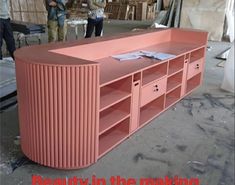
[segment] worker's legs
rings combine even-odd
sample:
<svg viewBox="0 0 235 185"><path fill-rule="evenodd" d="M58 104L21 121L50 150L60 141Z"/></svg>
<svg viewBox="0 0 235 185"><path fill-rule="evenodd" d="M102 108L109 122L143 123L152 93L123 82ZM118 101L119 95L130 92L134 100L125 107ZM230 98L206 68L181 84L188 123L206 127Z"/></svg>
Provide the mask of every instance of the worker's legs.
<svg viewBox="0 0 235 185"><path fill-rule="evenodd" d="M4 28L4 32L3 36L7 46L7 48L9 52L11 57L14 59L14 51L16 50L15 46L15 42L12 29L10 22L10 19L6 19L8 20L5 20Z"/></svg>
<svg viewBox="0 0 235 185"><path fill-rule="evenodd" d="M87 38L91 37L95 26L95 20L88 18L88 22L86 32L85 38Z"/></svg>
<svg viewBox="0 0 235 185"><path fill-rule="evenodd" d="M63 41L67 40L68 26L67 22L65 20L63 29L64 35Z"/></svg>
<svg viewBox="0 0 235 185"><path fill-rule="evenodd" d="M58 33L58 23L57 21L49 20L48 21L48 42L55 42L57 41Z"/></svg>
<svg viewBox="0 0 235 185"><path fill-rule="evenodd" d="M14 59L14 51L16 50L15 46L15 42L14 38L13 33L10 22L10 19L1 19L0 22L0 45L2 49L3 42L3 38L5 40L7 48L9 52L11 57ZM2 58L2 51L1 49L0 57L1 60Z"/></svg>
<svg viewBox="0 0 235 185"><path fill-rule="evenodd" d="M58 26L58 41L65 41L66 36L67 32L67 25L65 22L63 26Z"/></svg>
<svg viewBox="0 0 235 185"><path fill-rule="evenodd" d="M96 36L101 36L101 35L103 28L103 19L102 19L98 21L95 26L95 36L98 37Z"/></svg>
<svg viewBox="0 0 235 185"><path fill-rule="evenodd" d="M58 26L58 41L64 41L65 39L64 26Z"/></svg>

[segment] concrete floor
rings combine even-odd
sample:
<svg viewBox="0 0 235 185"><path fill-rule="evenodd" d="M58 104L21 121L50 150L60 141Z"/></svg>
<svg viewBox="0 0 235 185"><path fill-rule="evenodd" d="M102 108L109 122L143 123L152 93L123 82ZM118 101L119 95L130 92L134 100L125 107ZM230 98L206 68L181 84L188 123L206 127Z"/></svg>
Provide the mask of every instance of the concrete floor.
<svg viewBox="0 0 235 185"><path fill-rule="evenodd" d="M14 137L19 135L18 124L17 107L0 114L1 141L0 142L1 155L0 164L0 185L30 185L32 175L40 175L44 177L55 178L67 178L75 176L83 178L90 178L94 175L108 179L112 176L121 176L127 178L140 178L144 177L151 178L164 177L166 176L173 177L177 175L181 177L199 177L201 185L234 185L234 95L220 89L221 82L223 77L223 68L215 66L221 61L213 58L219 53L229 47L229 43L217 42L208 42L212 49L206 54L206 68L203 85L193 93L168 110L103 157L95 164L85 169L65 171L48 168L32 163L26 161L23 165L17 168L13 172L11 164L19 159L22 155L19 145L14 144ZM134 28L145 28L151 23L137 22L130 22L124 23L120 21L105 22L105 35L109 35L132 30ZM74 39L71 34L68 39Z"/></svg>

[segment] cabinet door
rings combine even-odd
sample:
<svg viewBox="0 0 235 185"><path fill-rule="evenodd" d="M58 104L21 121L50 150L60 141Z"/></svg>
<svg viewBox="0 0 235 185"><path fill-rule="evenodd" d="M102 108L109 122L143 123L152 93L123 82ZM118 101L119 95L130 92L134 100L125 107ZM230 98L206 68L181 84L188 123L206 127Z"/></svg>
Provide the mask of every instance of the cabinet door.
<svg viewBox="0 0 235 185"><path fill-rule="evenodd" d="M203 59L204 61L203 57L202 59L197 60L191 63L189 63L188 67L188 71L187 80L191 78L201 72L203 68Z"/></svg>
<svg viewBox="0 0 235 185"><path fill-rule="evenodd" d="M139 121L139 114L140 108L139 104L140 92L140 80L133 82L132 91L132 97L131 112L131 116L130 133L131 133L135 131L137 129Z"/></svg>
<svg viewBox="0 0 235 185"><path fill-rule="evenodd" d="M162 78L164 79L154 81L154 82L142 88L141 95L141 107L145 105L155 99L160 96L166 92L167 78Z"/></svg>

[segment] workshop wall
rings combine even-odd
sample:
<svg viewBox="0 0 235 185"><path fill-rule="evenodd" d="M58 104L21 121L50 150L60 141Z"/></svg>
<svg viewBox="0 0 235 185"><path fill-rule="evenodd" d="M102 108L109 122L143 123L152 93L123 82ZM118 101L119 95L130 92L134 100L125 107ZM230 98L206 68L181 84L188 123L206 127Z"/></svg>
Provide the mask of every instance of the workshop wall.
<svg viewBox="0 0 235 185"><path fill-rule="evenodd" d="M180 26L185 28L193 28L205 30L209 32L209 40L217 41L221 41L223 37L224 33L224 29L227 25L227 27L232 27L226 23L226 19L225 17L229 14L230 16L226 18L230 20L233 19L234 22L234 0L206 0L208 1L202 0L184 0L183 3L181 14L181 22ZM228 12L232 12L233 10L233 15ZM234 38L229 39L233 41Z"/></svg>
<svg viewBox="0 0 235 185"><path fill-rule="evenodd" d="M38 24L46 24L47 20L47 14L44 2L44 0L10 0L11 15L12 19L17 21L28 22Z"/></svg>

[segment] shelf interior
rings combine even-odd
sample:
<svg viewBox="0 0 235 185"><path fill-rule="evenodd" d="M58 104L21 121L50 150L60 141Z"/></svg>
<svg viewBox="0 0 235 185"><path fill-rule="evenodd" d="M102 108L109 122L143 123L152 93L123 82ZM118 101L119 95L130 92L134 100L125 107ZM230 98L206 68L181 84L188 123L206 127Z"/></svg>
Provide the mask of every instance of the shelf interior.
<svg viewBox="0 0 235 185"><path fill-rule="evenodd" d="M195 51L192 52L190 56L190 62L193 62L200 59L204 57L205 53L205 49L204 48L200 48L202 49L199 49Z"/></svg>
<svg viewBox="0 0 235 185"><path fill-rule="evenodd" d="M126 97L131 94L131 89L132 77L128 77L123 79L122 79L105 86L101 87L100 92L100 109L103 109Z"/></svg>
<svg viewBox="0 0 235 185"><path fill-rule="evenodd" d="M130 120L131 119L127 118L117 125L106 132L99 136L99 155L101 155L103 154L114 147L115 147L116 143L117 144L127 137L129 133L129 126Z"/></svg>
<svg viewBox="0 0 235 185"><path fill-rule="evenodd" d="M151 119L156 116L162 111L164 110L164 104L165 94L161 96L149 103L141 108L140 113L140 125L142 125L146 123Z"/></svg>
<svg viewBox="0 0 235 185"><path fill-rule="evenodd" d="M201 79L201 73L200 73L196 75L195 76L188 80L187 81L186 93L188 93L198 86L200 85Z"/></svg>
<svg viewBox="0 0 235 185"><path fill-rule="evenodd" d="M178 71L183 69L184 65L184 56L180 56L182 57L179 57L169 61L169 66L168 75L170 75L177 72Z"/></svg>
<svg viewBox="0 0 235 185"><path fill-rule="evenodd" d="M153 81L161 78L167 75L167 67L168 62L163 62L165 63L160 64L149 69L144 70L143 73L143 80L142 85L145 85Z"/></svg>
<svg viewBox="0 0 235 185"><path fill-rule="evenodd" d="M181 86L177 88L166 95L166 106L165 106L166 108L173 104L180 99L181 91Z"/></svg>
<svg viewBox="0 0 235 185"><path fill-rule="evenodd" d="M100 121L99 132L101 133L108 129L109 129L113 126L114 126L119 122L124 119L128 116L130 115L130 105L131 99L130 97L116 104L101 112L100 113Z"/></svg>
<svg viewBox="0 0 235 185"><path fill-rule="evenodd" d="M183 71L182 71L178 73L176 73L176 74L172 76L167 79L167 91L169 91L175 88L182 83Z"/></svg>

